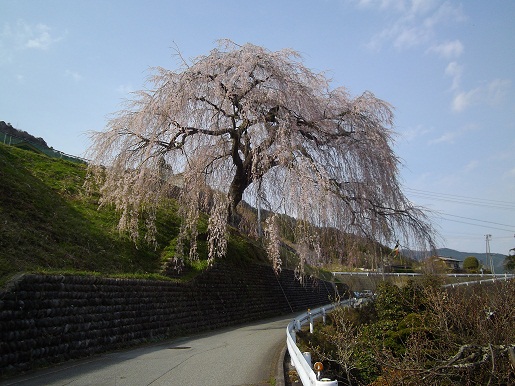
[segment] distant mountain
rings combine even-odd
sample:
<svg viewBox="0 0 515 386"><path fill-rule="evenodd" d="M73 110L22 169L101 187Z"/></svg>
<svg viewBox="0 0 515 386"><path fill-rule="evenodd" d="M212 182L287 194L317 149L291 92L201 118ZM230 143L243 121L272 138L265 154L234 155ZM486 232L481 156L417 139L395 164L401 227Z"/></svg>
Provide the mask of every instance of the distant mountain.
<svg viewBox="0 0 515 386"><path fill-rule="evenodd" d="M480 261L482 265L488 268L490 265L488 261L486 253L462 252L455 250L447 248L441 248L437 249L437 255L444 257L448 257L462 261L469 256L474 256ZM490 253L493 261L495 273L505 273L504 266L504 262L506 255L495 253ZM410 257L420 261L428 256L428 253L423 251L416 251L402 250L402 254Z"/></svg>
<svg viewBox="0 0 515 386"><path fill-rule="evenodd" d="M466 252L461 252L454 249L444 248L440 248L435 251L439 256L446 257L450 257L457 260L464 261L468 256L473 256L481 262L485 267L491 266L486 257L486 253ZM494 265L495 273L504 273L504 260L507 256L499 253L491 253L492 259ZM424 259L428 256L427 252L421 251L412 251L403 249L401 252L405 256L407 256L419 261Z"/></svg>
<svg viewBox="0 0 515 386"><path fill-rule="evenodd" d="M470 256L474 256L481 262L483 266L488 267L490 265L488 261L486 253L482 253L462 252L451 249L445 248L441 248L437 249L438 255L445 257L450 257L459 260L463 261L466 257ZM504 273L504 262L506 255L495 253L491 253L492 260L494 265L495 273Z"/></svg>

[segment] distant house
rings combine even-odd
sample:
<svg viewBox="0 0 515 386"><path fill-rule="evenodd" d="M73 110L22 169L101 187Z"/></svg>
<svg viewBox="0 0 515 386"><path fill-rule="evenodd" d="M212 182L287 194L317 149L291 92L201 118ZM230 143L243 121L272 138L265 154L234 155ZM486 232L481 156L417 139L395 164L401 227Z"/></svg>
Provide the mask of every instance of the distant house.
<svg viewBox="0 0 515 386"><path fill-rule="evenodd" d="M450 269L454 271L460 270L460 263L462 263L462 261L455 259L449 257L437 256L438 259L444 263Z"/></svg>

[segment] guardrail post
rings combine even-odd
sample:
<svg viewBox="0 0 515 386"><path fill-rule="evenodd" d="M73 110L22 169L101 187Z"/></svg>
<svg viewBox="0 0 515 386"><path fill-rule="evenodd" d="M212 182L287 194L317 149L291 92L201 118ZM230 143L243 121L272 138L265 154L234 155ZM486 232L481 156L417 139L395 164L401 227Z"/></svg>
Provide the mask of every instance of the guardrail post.
<svg viewBox="0 0 515 386"><path fill-rule="evenodd" d="M325 326L326 322L326 313L325 308L322 308L322 315L323 323Z"/></svg>
<svg viewBox="0 0 515 386"><path fill-rule="evenodd" d="M309 321L310 327L310 333L312 334L314 331L313 321L313 317L311 312L309 308L308 310Z"/></svg>
<svg viewBox="0 0 515 386"><path fill-rule="evenodd" d="M295 367L303 385L322 386L337 386L339 381L326 378L320 378L322 374L320 366L317 366L317 375L313 370L311 363L311 353L307 352L302 353L294 342L294 331L301 331L301 327L309 321L312 328L314 317L323 316L327 307L330 310L334 308L334 304L321 307L312 312L309 308L308 312L295 319L293 319L286 329L288 352L289 350L292 365ZM342 304L349 305L349 301L345 300Z"/></svg>
<svg viewBox="0 0 515 386"><path fill-rule="evenodd" d="M292 323L292 327L293 327L291 330L290 336L294 344L296 344L296 332L299 331L300 331L300 321L296 319L294 319ZM290 360L290 365L294 367L295 367L295 363L293 357L291 357Z"/></svg>
<svg viewBox="0 0 515 386"><path fill-rule="evenodd" d="M311 353L309 352L303 352L302 354L306 362L311 369L312 366L312 360Z"/></svg>

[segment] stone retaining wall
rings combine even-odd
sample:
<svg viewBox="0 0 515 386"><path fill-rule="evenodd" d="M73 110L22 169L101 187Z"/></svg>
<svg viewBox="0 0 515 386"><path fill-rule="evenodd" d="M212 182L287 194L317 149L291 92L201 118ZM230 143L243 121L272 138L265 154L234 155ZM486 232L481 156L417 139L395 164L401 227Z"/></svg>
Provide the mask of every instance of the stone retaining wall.
<svg viewBox="0 0 515 386"><path fill-rule="evenodd" d="M283 270L277 278L270 266L250 265L244 268L216 266L190 283L178 283L159 281L72 276L25 275L8 290L0 293L0 376L7 376L39 367L178 335L208 330L284 314L326 304L334 298L335 290L331 283L308 279L302 284L294 278L293 271Z"/></svg>

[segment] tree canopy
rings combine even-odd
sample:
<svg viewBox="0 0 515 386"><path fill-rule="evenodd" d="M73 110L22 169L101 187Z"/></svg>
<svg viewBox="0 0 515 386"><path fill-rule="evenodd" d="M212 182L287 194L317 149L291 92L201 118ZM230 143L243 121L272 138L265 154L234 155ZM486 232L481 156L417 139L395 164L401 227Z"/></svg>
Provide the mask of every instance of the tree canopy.
<svg viewBox="0 0 515 386"><path fill-rule="evenodd" d="M515 248L514 248L510 250L510 254L505 257L504 263L504 267L507 272L515 272Z"/></svg>
<svg viewBox="0 0 515 386"><path fill-rule="evenodd" d="M473 272L477 272L478 271L480 267L480 263L478 259L474 256L467 256L463 262L463 268L467 271Z"/></svg>
<svg viewBox="0 0 515 386"><path fill-rule="evenodd" d="M324 253L319 247L317 229L335 229L344 234L352 234L368 240L387 243L400 239L407 245L432 244L433 230L423 211L413 206L401 190L398 173L399 161L393 151L393 107L368 92L352 98L344 87L331 88L328 78L305 67L298 53L288 48L275 52L250 44L240 45L225 41L207 55L199 57L188 63L178 54L182 64L175 71L157 67L149 79L150 88L136 92L123 109L114 115L104 131L92 134L93 143L89 153L93 169L101 164L102 203L114 203L121 214L119 226L137 237L142 218L152 230L154 210L161 198L167 196L175 184L184 212L183 235L191 240L190 256L195 258L196 221L201 210L209 214L210 258L225 254L225 235L227 222L239 225L238 205L243 200L260 206L272 213L282 213L296 219L296 241L302 260L320 261ZM276 216L272 215L266 220L270 252L278 260Z"/></svg>

